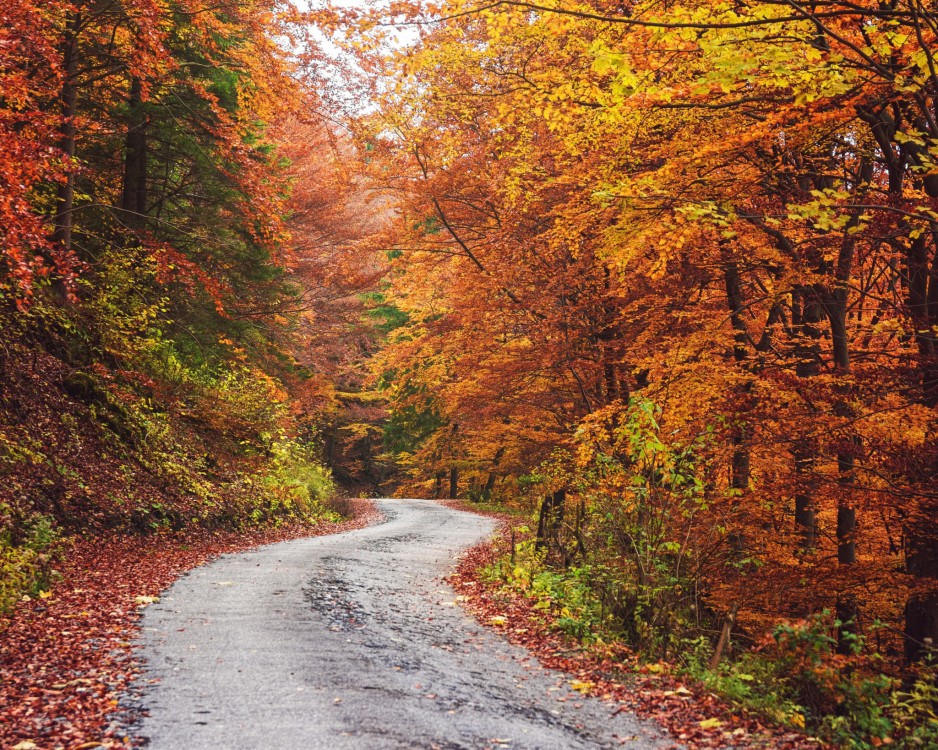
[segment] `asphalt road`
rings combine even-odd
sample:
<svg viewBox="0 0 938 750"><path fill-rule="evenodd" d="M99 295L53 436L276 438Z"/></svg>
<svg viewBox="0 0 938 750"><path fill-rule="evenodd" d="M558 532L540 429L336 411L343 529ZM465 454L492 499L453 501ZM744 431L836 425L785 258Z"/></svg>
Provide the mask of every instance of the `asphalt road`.
<svg viewBox="0 0 938 750"><path fill-rule="evenodd" d="M387 521L361 530L271 545L252 552L224 556L178 580L144 615L142 645L147 667L138 683L139 699L149 714L134 730L154 750L382 750L399 749L480 750L484 748L572 750L583 748L654 748L671 746L654 727L625 713L614 714L616 706L572 692L566 676L545 669L491 629L482 627L455 603L453 591L441 580L461 550L486 536L494 526L489 519L417 500L378 500Z"/></svg>

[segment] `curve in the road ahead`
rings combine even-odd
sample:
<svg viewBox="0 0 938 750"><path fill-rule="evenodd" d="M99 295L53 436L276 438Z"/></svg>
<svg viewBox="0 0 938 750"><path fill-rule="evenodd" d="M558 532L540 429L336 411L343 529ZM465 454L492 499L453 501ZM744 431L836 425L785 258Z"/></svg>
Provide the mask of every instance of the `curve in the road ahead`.
<svg viewBox="0 0 938 750"><path fill-rule="evenodd" d="M153 750L388 750L392 749L461 750L574 750L582 748L658 748L672 745L652 726L599 700L570 691L567 677L540 667L524 650L509 644L496 633L482 627L453 602L453 592L440 578L452 567L454 556L492 531L492 521L425 501L384 499L378 503L387 520L379 525L343 534L280 543L242 554L226 555L178 580L143 617L142 650L147 666L137 685L148 714L134 731Z"/></svg>

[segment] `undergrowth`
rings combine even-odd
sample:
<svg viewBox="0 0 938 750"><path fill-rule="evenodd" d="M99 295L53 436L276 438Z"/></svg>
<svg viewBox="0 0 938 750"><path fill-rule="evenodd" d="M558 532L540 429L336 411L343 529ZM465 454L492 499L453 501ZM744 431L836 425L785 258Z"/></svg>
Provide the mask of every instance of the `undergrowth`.
<svg viewBox="0 0 938 750"><path fill-rule="evenodd" d="M10 610L23 596L37 596L54 583L54 562L69 536L110 532L152 534L189 528L234 529L339 519L328 503L336 488L328 470L321 463L317 430L288 389L288 382L304 393L303 369L254 329L201 307L187 311L171 300L167 289L156 282L156 262L144 251L101 254L93 277L81 281L79 303L64 307L42 292L24 310L0 309L0 613ZM175 321L184 314L190 317L183 328Z"/></svg>
<svg viewBox="0 0 938 750"><path fill-rule="evenodd" d="M8 613L23 596L44 597L58 576L53 566L65 547L51 517L35 515L16 524L11 521L13 515L9 506L0 503L0 521L5 522L0 532L0 615Z"/></svg>
<svg viewBox="0 0 938 750"><path fill-rule="evenodd" d="M887 745L902 750L938 747L938 664L928 663L904 680L882 673L882 656L871 651L865 637L855 637L850 654L837 654L837 641L831 634L839 625L826 610L805 620L781 623L754 647L710 669L713 646L707 637L683 638L675 652L675 668L739 708L760 715L770 721L807 732L845 749L866 750ZM547 564L545 551L538 551L527 526L514 529L523 538L480 571L482 577L507 591L530 598L551 627L579 641L586 649L619 641L637 649L640 656L652 661L659 659L656 651L643 650L623 624L604 604L602 592L610 588L610 571L588 564L561 569Z"/></svg>

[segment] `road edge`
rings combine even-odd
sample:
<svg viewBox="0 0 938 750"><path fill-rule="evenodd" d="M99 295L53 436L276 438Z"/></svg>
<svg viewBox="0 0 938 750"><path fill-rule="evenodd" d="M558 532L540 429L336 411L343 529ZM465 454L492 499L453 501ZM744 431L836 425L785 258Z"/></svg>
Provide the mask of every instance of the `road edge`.
<svg viewBox="0 0 938 750"><path fill-rule="evenodd" d="M340 523L325 522L310 526L298 524L248 532L214 532L198 529L146 537L116 535L78 540L68 552L61 568L62 578L47 597L23 602L12 616L0 642L0 664L4 676L0 683L0 746L20 750L99 748L119 749L139 746L131 734L141 715L138 702L127 701L144 663L140 656L139 627L143 609L183 575L226 554L239 553L290 540L342 533L381 523L384 517L372 499L355 499L356 515Z"/></svg>

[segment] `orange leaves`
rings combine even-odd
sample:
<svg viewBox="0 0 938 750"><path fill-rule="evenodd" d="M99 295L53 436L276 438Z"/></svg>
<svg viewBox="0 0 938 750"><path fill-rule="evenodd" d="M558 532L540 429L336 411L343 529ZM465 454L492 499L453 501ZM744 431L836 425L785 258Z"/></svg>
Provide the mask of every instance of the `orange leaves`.
<svg viewBox="0 0 938 750"><path fill-rule="evenodd" d="M225 304L225 300L232 290L223 281L166 243L159 243L151 246L157 266L156 278L162 285L172 281L179 282L191 293L195 293L199 287L208 294L217 312L222 315L227 315Z"/></svg>
<svg viewBox="0 0 938 750"><path fill-rule="evenodd" d="M728 6L690 0L676 3L638 3L625 13L598 20L562 10L496 7L474 14L464 2L425 10L441 14L412 45L369 69L405 73L375 95L374 113L364 127L378 145L367 170L392 196L397 215L385 235L395 254L389 297L409 315L380 360L388 371L432 394L443 421L422 446L428 476L449 460L478 484L486 482L495 446L507 445L503 473L530 476L556 448L582 441L579 471L599 455L622 452L613 428L630 398L640 395L662 405L661 433L683 438L713 431L706 530L721 529L723 545L738 524L762 567L743 576L731 565L709 575L708 589L721 606L751 592L756 628L794 607L817 607L862 584L872 593L868 609L900 626L899 592L886 593L903 561L894 539L904 519L921 517L935 431L936 371L935 239L925 229L938 195L938 137L933 114L934 13L918 37L910 16L871 3L827 3L799 14L772 2ZM796 499L811 506L818 529L817 549L806 553L793 518ZM862 550L855 562L836 562L854 533ZM854 532L843 530L852 511L867 515ZM791 590L784 597L771 585L773 575Z"/></svg>
<svg viewBox="0 0 938 750"><path fill-rule="evenodd" d="M73 258L53 247L48 238L50 231L48 220L35 211L36 191L46 184L62 179L61 157L54 145L59 118L47 110L47 102L57 91L61 73L57 44L56 18L65 4L14 0L3 7L0 34L0 102L0 203L0 276L5 277L0 293L17 298L20 302L29 297L37 280L54 272L67 275L72 272Z"/></svg>

